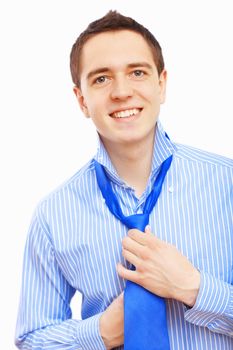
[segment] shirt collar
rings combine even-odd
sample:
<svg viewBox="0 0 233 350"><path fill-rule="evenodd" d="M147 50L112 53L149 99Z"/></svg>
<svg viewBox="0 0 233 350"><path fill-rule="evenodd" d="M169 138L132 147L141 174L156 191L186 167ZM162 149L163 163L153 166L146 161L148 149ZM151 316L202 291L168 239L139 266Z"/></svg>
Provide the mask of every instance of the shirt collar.
<svg viewBox="0 0 233 350"><path fill-rule="evenodd" d="M164 130L162 125L160 121L158 121L157 124L156 128L154 146L152 162L152 168L151 170L152 174L157 171L165 159L166 159L176 151L177 149L176 145L172 142Z"/></svg>
<svg viewBox="0 0 233 350"><path fill-rule="evenodd" d="M175 152L177 148L173 142L169 139L162 126L159 120L156 126L155 140L154 143L153 157L152 161L151 178L157 172L162 162ZM119 184L126 184L122 180L117 173L105 148L99 136L98 137L98 146L96 155L94 157L95 160L104 166L110 178L115 182Z"/></svg>

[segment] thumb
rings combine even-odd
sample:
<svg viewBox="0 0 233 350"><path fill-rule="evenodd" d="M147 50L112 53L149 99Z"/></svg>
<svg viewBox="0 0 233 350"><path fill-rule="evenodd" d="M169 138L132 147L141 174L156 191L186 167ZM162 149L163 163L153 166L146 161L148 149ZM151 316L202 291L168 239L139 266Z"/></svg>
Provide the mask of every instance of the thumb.
<svg viewBox="0 0 233 350"><path fill-rule="evenodd" d="M145 233L150 234L151 234L151 229L150 225L147 225L145 228Z"/></svg>

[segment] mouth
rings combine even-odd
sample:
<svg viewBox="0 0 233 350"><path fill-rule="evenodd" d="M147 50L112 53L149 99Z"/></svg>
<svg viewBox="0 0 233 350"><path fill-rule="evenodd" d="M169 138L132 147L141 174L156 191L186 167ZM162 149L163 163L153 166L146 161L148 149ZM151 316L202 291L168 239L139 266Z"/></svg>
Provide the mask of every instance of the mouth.
<svg viewBox="0 0 233 350"><path fill-rule="evenodd" d="M141 112L142 108L134 108L130 109L119 111L114 112L110 114L110 117L120 119L124 119L129 118L133 116L135 116L139 113Z"/></svg>

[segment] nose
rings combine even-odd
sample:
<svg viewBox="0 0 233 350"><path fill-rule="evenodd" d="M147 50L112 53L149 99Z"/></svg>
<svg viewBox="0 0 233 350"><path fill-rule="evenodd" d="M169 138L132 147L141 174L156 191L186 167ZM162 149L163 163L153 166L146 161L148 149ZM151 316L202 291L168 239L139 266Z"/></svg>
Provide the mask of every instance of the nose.
<svg viewBox="0 0 233 350"><path fill-rule="evenodd" d="M133 95L133 89L131 85L129 80L124 76L123 78L122 76L114 79L113 84L112 82L111 98L115 100L125 100Z"/></svg>

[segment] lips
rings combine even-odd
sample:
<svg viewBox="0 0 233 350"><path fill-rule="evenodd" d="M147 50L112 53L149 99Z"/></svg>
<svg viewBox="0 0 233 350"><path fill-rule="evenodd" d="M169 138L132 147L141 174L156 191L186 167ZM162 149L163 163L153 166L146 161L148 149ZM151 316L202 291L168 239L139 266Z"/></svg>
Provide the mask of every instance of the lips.
<svg viewBox="0 0 233 350"><path fill-rule="evenodd" d="M138 114L142 109L140 108L131 108L133 109L128 109L120 111L117 111L110 114L111 117L114 118L128 118Z"/></svg>

